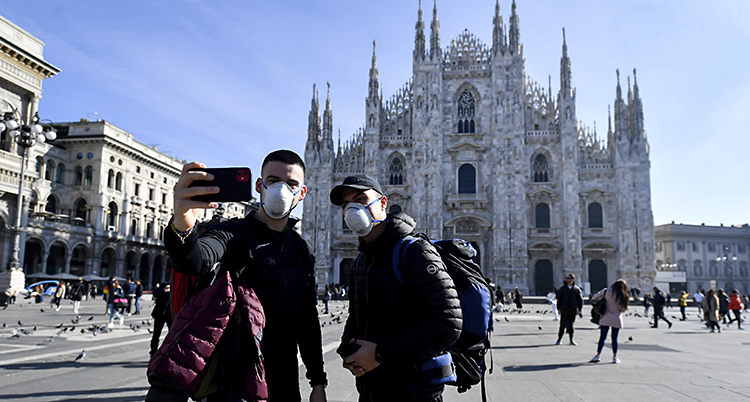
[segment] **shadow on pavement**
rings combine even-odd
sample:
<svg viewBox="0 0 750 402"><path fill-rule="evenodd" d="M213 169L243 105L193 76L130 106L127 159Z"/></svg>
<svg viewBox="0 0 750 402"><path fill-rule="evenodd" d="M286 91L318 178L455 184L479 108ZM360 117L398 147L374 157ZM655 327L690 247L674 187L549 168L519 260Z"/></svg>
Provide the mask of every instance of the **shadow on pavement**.
<svg viewBox="0 0 750 402"><path fill-rule="evenodd" d="M589 363L569 363L565 364L559 364L537 365L515 366L509 366L503 367L503 371L514 372L529 372L540 371L553 370L557 369L578 367L580 366L589 365Z"/></svg>
<svg viewBox="0 0 750 402"><path fill-rule="evenodd" d="M537 345L527 345L505 346L493 346L490 348L494 350L509 349L514 349L535 348L546 347L557 346L553 344L539 344Z"/></svg>
<svg viewBox="0 0 750 402"><path fill-rule="evenodd" d="M0 400L16 399L23 398L32 398L35 400L49 400L53 397L69 397L66 399L55 399L59 401L79 401L83 400L90 401L108 402L113 401L143 401L148 390L148 387L130 387L128 388L123 388L92 390L64 391L54 391L18 394L8 394L0 395ZM121 393L131 393L138 392L140 396L122 396Z"/></svg>
<svg viewBox="0 0 750 402"><path fill-rule="evenodd" d="M42 363L38 362L32 363L20 363L0 366L0 369L9 370L49 370L63 368L88 368L111 367L119 366L121 368L141 368L145 370L148 366L148 362L115 362L85 363L87 362L78 363L71 361L65 362L52 362ZM2 400L3 396L0 396L0 400Z"/></svg>

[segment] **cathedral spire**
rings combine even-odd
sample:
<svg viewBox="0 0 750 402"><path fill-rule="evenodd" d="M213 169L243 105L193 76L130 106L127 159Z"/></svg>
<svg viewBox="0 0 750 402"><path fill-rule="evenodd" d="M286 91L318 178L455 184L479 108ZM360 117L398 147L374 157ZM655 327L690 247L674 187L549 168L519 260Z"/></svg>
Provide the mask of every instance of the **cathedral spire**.
<svg viewBox="0 0 750 402"><path fill-rule="evenodd" d="M565 30L563 27L563 37L562 56L560 64L561 93L565 96L569 96L571 93L571 79L572 77L570 60L568 56L566 40L565 34Z"/></svg>
<svg viewBox="0 0 750 402"><path fill-rule="evenodd" d="M323 117L323 127L321 139L325 140L332 140L333 125L333 121L331 105L330 94L330 83L327 83L327 96L325 109Z"/></svg>
<svg viewBox="0 0 750 402"><path fill-rule="evenodd" d="M502 16L500 12L499 0L497 0L495 8L495 15L493 21L493 53L496 54L500 52L504 51L505 38L504 34L503 25L503 21Z"/></svg>
<svg viewBox="0 0 750 402"><path fill-rule="evenodd" d="M430 55L431 59L435 61L441 61L440 36L440 25L438 20L437 7L437 0L434 0L433 16L431 24Z"/></svg>
<svg viewBox="0 0 750 402"><path fill-rule="evenodd" d="M616 101L618 101L622 100L622 93L620 83L620 78L619 69L616 70L617 78L616 98ZM616 112L617 114L617 109Z"/></svg>
<svg viewBox="0 0 750 402"><path fill-rule="evenodd" d="M317 89L315 83L313 86L313 95L311 103L311 109L309 114L308 135L308 142L319 142L321 135L321 129L320 110L319 106Z"/></svg>
<svg viewBox="0 0 750 402"><path fill-rule="evenodd" d="M419 1L418 20L416 26L414 57L415 61L424 59L425 54L425 41L424 30L425 26L423 20L423 16L421 0Z"/></svg>
<svg viewBox="0 0 750 402"><path fill-rule="evenodd" d="M512 11L510 21L509 42L510 52L513 54L520 54L520 37L519 22L519 18L516 11L516 5L515 0L513 0L512 5Z"/></svg>
<svg viewBox="0 0 750 402"><path fill-rule="evenodd" d="M643 113L642 102L640 98L636 75L636 71L635 67L633 71L634 75L633 78L634 82L633 89L632 112L633 116L633 124L635 133L632 135L640 137L640 136L644 129L643 122Z"/></svg>
<svg viewBox="0 0 750 402"><path fill-rule="evenodd" d="M378 94L379 86L377 65L376 56L376 43L377 42L373 41L373 50L372 63L371 68L369 74L369 86L368 99L371 101L376 101L378 98Z"/></svg>
<svg viewBox="0 0 750 402"><path fill-rule="evenodd" d="M341 145L341 130L339 127L338 134L338 150L337 155L341 155L342 150Z"/></svg>

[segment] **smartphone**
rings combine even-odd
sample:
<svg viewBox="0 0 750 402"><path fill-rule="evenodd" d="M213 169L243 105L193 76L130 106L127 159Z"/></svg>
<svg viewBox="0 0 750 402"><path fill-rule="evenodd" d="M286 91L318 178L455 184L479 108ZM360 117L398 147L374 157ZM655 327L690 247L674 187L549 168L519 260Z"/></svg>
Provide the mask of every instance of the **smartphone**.
<svg viewBox="0 0 750 402"><path fill-rule="evenodd" d="M359 350L361 346L359 345L346 342L342 342L339 346L336 351L343 359L347 358L355 353Z"/></svg>
<svg viewBox="0 0 750 402"><path fill-rule="evenodd" d="M205 194L191 197L192 200L207 202L229 202L250 201L252 198L252 189L251 170L247 167L231 167L227 168L198 168L190 170L204 171L214 176L214 180L197 180L191 183L189 187L209 187L218 186L220 190L219 193L211 194Z"/></svg>

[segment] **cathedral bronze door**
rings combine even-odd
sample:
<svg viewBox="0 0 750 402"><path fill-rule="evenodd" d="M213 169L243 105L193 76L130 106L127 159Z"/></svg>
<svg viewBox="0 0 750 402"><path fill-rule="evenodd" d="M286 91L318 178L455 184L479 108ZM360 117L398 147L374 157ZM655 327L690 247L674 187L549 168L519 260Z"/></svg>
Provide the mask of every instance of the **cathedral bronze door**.
<svg viewBox="0 0 750 402"><path fill-rule="evenodd" d="M553 268L552 264L549 260L543 259L545 260L538 260L535 265L535 271L534 275L536 296L543 296L551 292L554 285L553 272Z"/></svg>
<svg viewBox="0 0 750 402"><path fill-rule="evenodd" d="M590 290L592 294L594 294L604 288L608 287L607 272L607 267L605 263L601 260L592 260L589 264L588 278L590 283Z"/></svg>
<svg viewBox="0 0 750 402"><path fill-rule="evenodd" d="M344 286L349 286L351 271L353 267L354 261L352 258L346 258L341 261L339 269L339 278L338 283Z"/></svg>

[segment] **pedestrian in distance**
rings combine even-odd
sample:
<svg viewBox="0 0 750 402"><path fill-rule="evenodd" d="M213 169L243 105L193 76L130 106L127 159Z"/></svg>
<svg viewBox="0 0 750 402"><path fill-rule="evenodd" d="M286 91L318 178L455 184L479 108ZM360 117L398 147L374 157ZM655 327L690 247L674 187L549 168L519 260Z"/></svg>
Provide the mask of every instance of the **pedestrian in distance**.
<svg viewBox="0 0 750 402"><path fill-rule="evenodd" d="M553 287L552 291L547 294L546 298L548 302L548 303L551 307L554 314L554 321L558 321L559 320L559 316L557 308L557 298L556 294L557 292L557 288Z"/></svg>
<svg viewBox="0 0 750 402"><path fill-rule="evenodd" d="M109 320L108 327L112 328L114 324L113 323L115 317L117 317L120 326L124 324L123 310L127 304L122 302L125 298L123 289L119 284L115 277L111 276L108 283L105 288L107 292L106 298L109 311Z"/></svg>
<svg viewBox="0 0 750 402"><path fill-rule="evenodd" d="M730 301L728 296L723 289L718 289L717 296L719 300L719 314L723 324L727 324L727 317L729 310L729 303Z"/></svg>
<svg viewBox="0 0 750 402"><path fill-rule="evenodd" d="M742 311L743 307L738 290L734 289L730 297L729 309L733 312L734 318L730 318L730 319L727 323L727 329L733 321L737 321L738 329L743 330L741 325L742 321Z"/></svg>
<svg viewBox="0 0 750 402"><path fill-rule="evenodd" d="M719 300L715 293L715 289L709 289L704 298L702 307L711 333L717 332L719 333L721 332L721 328L719 324L720 319L719 312Z"/></svg>
<svg viewBox="0 0 750 402"><path fill-rule="evenodd" d="M666 308L673 308L671 301L671 295L668 291L665 296L666 298Z"/></svg>
<svg viewBox="0 0 750 402"><path fill-rule="evenodd" d="M322 295L322 299L324 303L325 309L324 313L327 314L329 313L329 302L331 298L331 293L330 288L328 284L326 284Z"/></svg>
<svg viewBox="0 0 750 402"><path fill-rule="evenodd" d="M207 167L198 161L186 164L174 189L174 216L165 232L164 245L174 261L176 271L188 275L211 275L211 269L219 263L222 278L235 278L231 287L238 294L247 295L242 309L237 308L232 316L236 321L249 320L256 322L265 316L260 353L236 359L236 353L220 353L224 344L212 339L248 339L250 344L257 338L256 327L226 325L211 339L172 339L171 334L176 334L180 316L173 323L170 333L149 364L149 381L151 386L145 401L187 401L185 379L162 377L162 368L168 372L185 364L168 353L175 344L193 350L213 350L212 356L224 370L208 379L218 389L208 396L208 400L262 399L266 394L270 401L300 401L298 352L307 371L306 375L312 390L309 398L311 402L326 401L325 389L327 378L324 369L321 328L318 316L318 301L315 289L314 258L307 243L294 229L299 220L289 214L305 197L308 188L304 185L305 165L299 155L286 149L269 153L264 160L254 188L260 195L260 208L244 217L221 221L201 234L194 230L198 219L207 210L218 208L218 203L193 200L194 196L219 193L219 186L190 186L197 180L212 182L214 176L200 169ZM200 325L201 317L185 316L190 325ZM202 372L203 368L188 362L190 371ZM257 299L262 307L260 311L255 307ZM202 298L202 292L192 298ZM176 290L172 282L172 294Z"/></svg>
<svg viewBox="0 0 750 402"><path fill-rule="evenodd" d="M60 283L57 287L54 294L53 303L54 307L57 312L60 308L60 304L66 293L66 288L64 284L65 283Z"/></svg>
<svg viewBox="0 0 750 402"><path fill-rule="evenodd" d="M78 278L78 282L73 285L70 296L73 301L74 305L74 314L78 314L81 301L83 298L85 293L85 289L82 278Z"/></svg>
<svg viewBox="0 0 750 402"><path fill-rule="evenodd" d="M171 288L169 281L155 287L152 295L154 302L154 306L151 315L154 320L152 338L150 345L150 356L154 356L158 348L162 330L165 324L169 330L172 321L169 309L169 304Z"/></svg>
<svg viewBox="0 0 750 402"><path fill-rule="evenodd" d="M611 339L613 354L613 363L617 364L621 362L617 356L618 350L618 340L619 332L623 325L622 313L628 310L629 296L627 283L621 279L615 282L609 289L605 288L600 291L592 297L592 301L596 301L604 297L605 301L606 310L599 320L600 334L596 355L590 360L597 363L601 361L601 352L605 344L607 335L610 329L612 332Z"/></svg>
<svg viewBox="0 0 750 402"><path fill-rule="evenodd" d="M498 285L497 287L496 296L497 305L496 308L496 312L500 312L504 307L503 302L504 304L505 298L505 293L502 288L502 287Z"/></svg>
<svg viewBox="0 0 750 402"><path fill-rule="evenodd" d="M90 296L91 300L95 300L98 292L98 288L96 284L94 283L93 282L90 288Z"/></svg>
<svg viewBox="0 0 750 402"><path fill-rule="evenodd" d="M747 312L750 307L750 295L746 294L745 294L743 298L744 312Z"/></svg>
<svg viewBox="0 0 750 402"><path fill-rule="evenodd" d="M654 320L652 328L658 328L658 320L661 319L667 323L669 328L673 327L672 326L672 322L667 319L664 315L664 310L666 299L664 295L658 287L654 287L653 303L654 315Z"/></svg>
<svg viewBox="0 0 750 402"><path fill-rule="evenodd" d="M680 295L678 302L679 307L680 307L681 316L680 321L684 321L687 319L686 314L687 300L688 296L689 296L687 292L683 290Z"/></svg>
<svg viewBox="0 0 750 402"><path fill-rule="evenodd" d="M700 290L696 290L695 294L693 294L693 299L697 306L699 315L701 317L701 321L703 321L703 313L702 309L704 297L704 293Z"/></svg>
<svg viewBox="0 0 750 402"><path fill-rule="evenodd" d="M652 300L652 296L649 294L645 294L643 300L644 312L644 316L648 317L649 313L649 309L651 306Z"/></svg>
<svg viewBox="0 0 750 402"><path fill-rule="evenodd" d="M516 287L513 294L514 298L514 302L518 311L521 311L523 307L523 296L522 294L517 287Z"/></svg>
<svg viewBox="0 0 750 402"><path fill-rule="evenodd" d="M574 325L576 317L581 315L583 304L582 292L580 288L575 285L575 275L569 273L566 277L564 285L557 291L557 307L560 318L560 323L556 345L560 345L564 333L567 330L571 345L578 345L574 340Z"/></svg>
<svg viewBox="0 0 750 402"><path fill-rule="evenodd" d="M136 286L132 278L128 278L126 283L123 285L123 289L125 296L127 300L127 305L126 312L127 316L130 316L134 302L136 293Z"/></svg>
<svg viewBox="0 0 750 402"><path fill-rule="evenodd" d="M377 181L363 173L347 177L331 190L330 197L332 204L341 208L347 225L359 238L360 255L353 266L349 292L350 296L349 313L341 340L342 346L355 344L356 351L343 357L343 366L355 376L360 402L401 401L442 401L443 384L433 384L423 378L418 366L434 357L443 355L447 349L455 343L461 333L462 313L458 294L442 260L431 242L419 236L405 251L402 264L394 268L393 256L395 247L405 237L415 234L416 222L403 212L387 213L388 201ZM398 280L393 271L400 268L403 282Z"/></svg>
<svg viewBox="0 0 750 402"><path fill-rule="evenodd" d="M141 280L136 280L135 285L135 302L134 300L135 308L135 313L133 313L137 315L140 314L141 307L140 304L142 298L143 292L143 287L141 283Z"/></svg>

